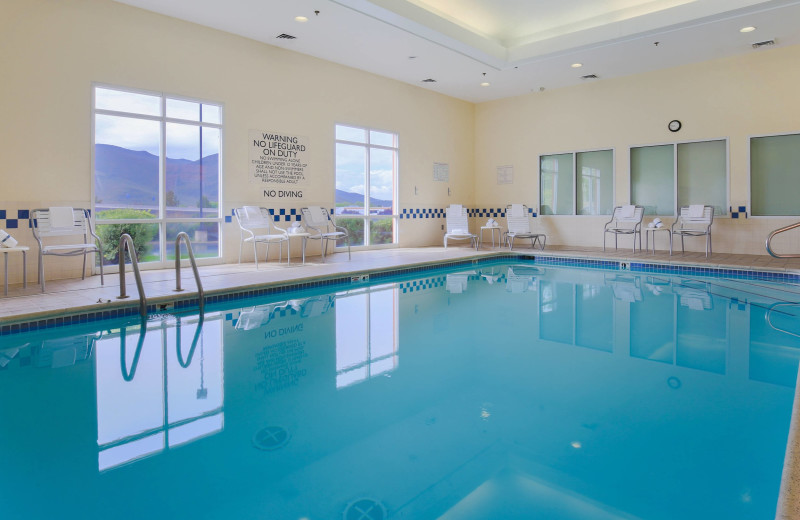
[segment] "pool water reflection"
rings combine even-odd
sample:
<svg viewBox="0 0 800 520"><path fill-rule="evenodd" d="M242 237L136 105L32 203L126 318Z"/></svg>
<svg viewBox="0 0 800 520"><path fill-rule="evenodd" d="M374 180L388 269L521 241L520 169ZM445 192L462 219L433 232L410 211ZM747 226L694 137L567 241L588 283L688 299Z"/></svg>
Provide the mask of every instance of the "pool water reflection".
<svg viewBox="0 0 800 520"><path fill-rule="evenodd" d="M626 272L545 267L530 265L482 265L369 286L288 293L277 299L242 300L236 308L213 307L204 315L160 316L146 322L119 320L3 337L0 349L0 427L1 504L6 518L352 518L357 508L374 518L745 519L774 517L800 354L798 307L787 303L786 287L713 279L642 275Z"/></svg>

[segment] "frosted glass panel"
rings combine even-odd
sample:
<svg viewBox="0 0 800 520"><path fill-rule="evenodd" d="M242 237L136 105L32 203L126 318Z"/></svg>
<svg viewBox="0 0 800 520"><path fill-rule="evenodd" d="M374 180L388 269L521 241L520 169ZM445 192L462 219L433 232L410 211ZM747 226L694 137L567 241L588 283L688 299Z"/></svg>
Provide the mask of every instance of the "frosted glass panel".
<svg viewBox="0 0 800 520"><path fill-rule="evenodd" d="M540 209L542 215L573 215L573 154L551 155L541 156L540 161L541 183L541 196Z"/></svg>
<svg viewBox="0 0 800 520"><path fill-rule="evenodd" d="M577 204L578 214L585 215L610 215L613 208L613 153L610 149L601 151L583 152L576 154L578 187L577 192Z"/></svg>
<svg viewBox="0 0 800 520"><path fill-rule="evenodd" d="M793 215L800 215L800 203L797 196L797 186L800 179L800 134L791 135L753 138L750 143L751 149L751 170L750 174L752 214L761 216L774 215L788 216Z"/></svg>
<svg viewBox="0 0 800 520"><path fill-rule="evenodd" d="M674 150L673 145L643 147L631 148L631 203L645 207L645 214L652 215L675 215L674 194Z"/></svg>
<svg viewBox="0 0 800 520"><path fill-rule="evenodd" d="M678 159L678 207L693 204L704 204L713 206L715 216L726 215L728 211L728 202L726 141L722 140L679 144L677 151Z"/></svg>

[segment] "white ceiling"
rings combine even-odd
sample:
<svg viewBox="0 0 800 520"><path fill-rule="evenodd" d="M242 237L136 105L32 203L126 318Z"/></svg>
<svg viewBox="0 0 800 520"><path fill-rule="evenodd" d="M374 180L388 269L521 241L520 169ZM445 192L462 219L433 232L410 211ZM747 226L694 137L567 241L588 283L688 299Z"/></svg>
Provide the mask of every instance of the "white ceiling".
<svg viewBox="0 0 800 520"><path fill-rule="evenodd" d="M746 53L764 52L771 47L751 48L754 42L775 39L775 47L800 44L800 0L253 0L115 0L128 4L384 76L468 101L481 102L540 91ZM739 33L740 27L755 26L753 33ZM596 74L599 80L582 80L581 75ZM290 34L297 39L277 39L279 34ZM296 15L309 18L304 24L294 20ZM583 68L571 68L572 63L583 63Z"/></svg>

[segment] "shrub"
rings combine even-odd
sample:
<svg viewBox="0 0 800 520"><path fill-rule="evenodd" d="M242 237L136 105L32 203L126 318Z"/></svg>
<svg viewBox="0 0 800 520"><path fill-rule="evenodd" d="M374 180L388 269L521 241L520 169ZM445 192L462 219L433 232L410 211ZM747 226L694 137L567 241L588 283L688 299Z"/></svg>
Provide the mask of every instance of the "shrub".
<svg viewBox="0 0 800 520"><path fill-rule="evenodd" d="M126 233L131 236L137 256L141 259L150 251L150 243L156 235L158 230L158 225L142 223L116 223L98 225L97 233L102 243L104 254L104 259L111 264L119 262L119 241L122 234ZM146 210L122 209L112 209L98 212L97 218L104 220L151 219L155 217Z"/></svg>

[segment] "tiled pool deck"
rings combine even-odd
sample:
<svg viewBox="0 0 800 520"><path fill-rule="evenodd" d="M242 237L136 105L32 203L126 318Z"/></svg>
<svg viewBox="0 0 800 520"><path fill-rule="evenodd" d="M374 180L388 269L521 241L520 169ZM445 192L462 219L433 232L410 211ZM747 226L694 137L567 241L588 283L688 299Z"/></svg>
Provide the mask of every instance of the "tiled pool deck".
<svg viewBox="0 0 800 520"><path fill-rule="evenodd" d="M323 283L356 275L423 268L432 264L469 261L509 253L507 249L485 247L479 251L466 247L452 246L446 249L439 247L388 249L354 252L350 261L341 253L329 255L325 264L319 257L312 257L302 266L297 259L290 265L273 262L262 263L257 271L253 263L204 266L199 269L208 301L221 298L226 294L270 291L280 287ZM705 274L710 271L724 270L727 277L747 277L800 284L800 259L775 259L766 255L713 254L708 260L702 252L670 255L665 251L632 253L629 249L603 251L599 248L555 247L542 251L520 248L513 250L514 255L535 255L539 262L602 267L609 267L621 263L633 271L684 274ZM31 282L25 290L21 285L10 286L8 297L0 298L0 330L5 334L20 330L19 323L38 323L41 327L62 324L60 316L71 314L80 317L119 314L137 314L138 295L132 271L126 277L127 300L119 300L119 274L106 275L105 286L101 285L99 275L83 279L47 281L47 293L42 294L39 286ZM782 482L781 497L776 518L780 520L800 519L800 395L799 391L796 396ZM158 306L181 300L196 298L195 282L190 268L182 268L181 286L186 290L175 293L175 274L173 269L141 271L148 304Z"/></svg>

